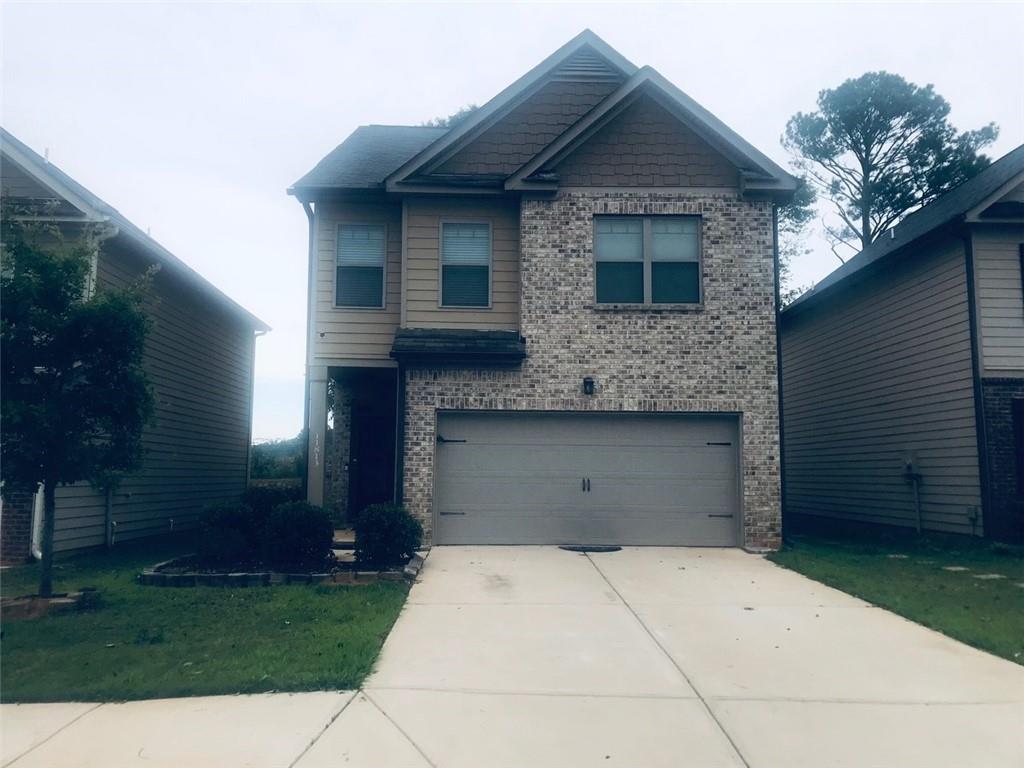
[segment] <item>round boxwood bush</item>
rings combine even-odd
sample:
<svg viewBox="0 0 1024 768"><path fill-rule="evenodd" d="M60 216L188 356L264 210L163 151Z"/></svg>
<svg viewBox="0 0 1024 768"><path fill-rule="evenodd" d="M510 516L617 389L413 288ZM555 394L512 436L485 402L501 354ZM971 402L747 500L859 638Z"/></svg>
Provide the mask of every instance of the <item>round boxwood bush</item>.
<svg viewBox="0 0 1024 768"><path fill-rule="evenodd" d="M266 486L249 486L242 496L242 502L266 519L274 508L282 504L302 500L303 495L301 487L293 486L270 485Z"/></svg>
<svg viewBox="0 0 1024 768"><path fill-rule="evenodd" d="M199 523L198 554L203 562L215 565L246 565L259 561L265 518L247 505L237 502L226 502L207 506L201 513Z"/></svg>
<svg viewBox="0 0 1024 768"><path fill-rule="evenodd" d="M422 526L403 506L391 504L376 504L368 507L357 515L354 526L355 540L355 556L358 563L369 568L379 569L404 564L422 544Z"/></svg>
<svg viewBox="0 0 1024 768"><path fill-rule="evenodd" d="M278 505L270 512L267 522L265 540L265 559L275 569L302 571L327 567L331 553L334 531L334 526L328 514L323 508L297 501Z"/></svg>

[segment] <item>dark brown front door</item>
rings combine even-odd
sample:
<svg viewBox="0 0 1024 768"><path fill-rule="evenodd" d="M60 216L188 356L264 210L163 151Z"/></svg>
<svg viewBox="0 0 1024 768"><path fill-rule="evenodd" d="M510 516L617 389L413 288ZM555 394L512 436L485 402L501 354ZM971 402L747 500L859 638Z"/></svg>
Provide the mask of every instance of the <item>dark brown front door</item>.
<svg viewBox="0 0 1024 768"><path fill-rule="evenodd" d="M351 420L351 454L349 466L349 514L358 513L371 504L392 501L394 492L396 402L394 371L388 371L390 376L376 376L364 382L357 389L353 400Z"/></svg>

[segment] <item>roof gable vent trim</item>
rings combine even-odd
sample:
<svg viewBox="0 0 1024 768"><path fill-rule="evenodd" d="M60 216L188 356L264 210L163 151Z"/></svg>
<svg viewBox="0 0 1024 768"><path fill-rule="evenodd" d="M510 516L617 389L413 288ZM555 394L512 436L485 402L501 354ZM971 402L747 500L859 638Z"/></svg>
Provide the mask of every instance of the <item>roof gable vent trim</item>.
<svg viewBox="0 0 1024 768"><path fill-rule="evenodd" d="M552 73L551 80L567 82L590 81L615 82L622 82L624 78L620 70L614 67L602 56L591 48L586 47L570 57Z"/></svg>

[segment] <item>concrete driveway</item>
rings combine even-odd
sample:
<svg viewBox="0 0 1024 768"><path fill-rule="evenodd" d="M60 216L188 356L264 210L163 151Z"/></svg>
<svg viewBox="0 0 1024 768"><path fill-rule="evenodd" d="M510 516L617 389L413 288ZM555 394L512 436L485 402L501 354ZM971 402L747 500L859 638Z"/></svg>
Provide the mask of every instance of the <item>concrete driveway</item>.
<svg viewBox="0 0 1024 768"><path fill-rule="evenodd" d="M582 555L544 547L447 547L434 549L363 691L204 698L126 703L4 706L0 712L0 765L28 766L251 766L261 768L485 766L753 766L1010 767L1024 766L1024 669L978 651L748 554L735 550L633 548L610 554Z"/></svg>

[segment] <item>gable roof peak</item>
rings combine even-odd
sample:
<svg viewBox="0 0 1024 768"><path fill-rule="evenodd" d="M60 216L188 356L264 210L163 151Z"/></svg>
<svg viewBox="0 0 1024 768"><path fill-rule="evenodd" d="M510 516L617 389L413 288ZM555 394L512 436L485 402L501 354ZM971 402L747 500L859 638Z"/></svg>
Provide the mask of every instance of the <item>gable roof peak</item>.
<svg viewBox="0 0 1024 768"><path fill-rule="evenodd" d="M588 48L594 51L606 64L610 71L616 71L626 78L633 76L638 70L636 66L589 29L585 29L479 108L465 120L437 139L400 166L385 179L386 190L395 190L401 183L461 141L476 134L491 124L498 117L521 100L552 75L575 55Z"/></svg>

